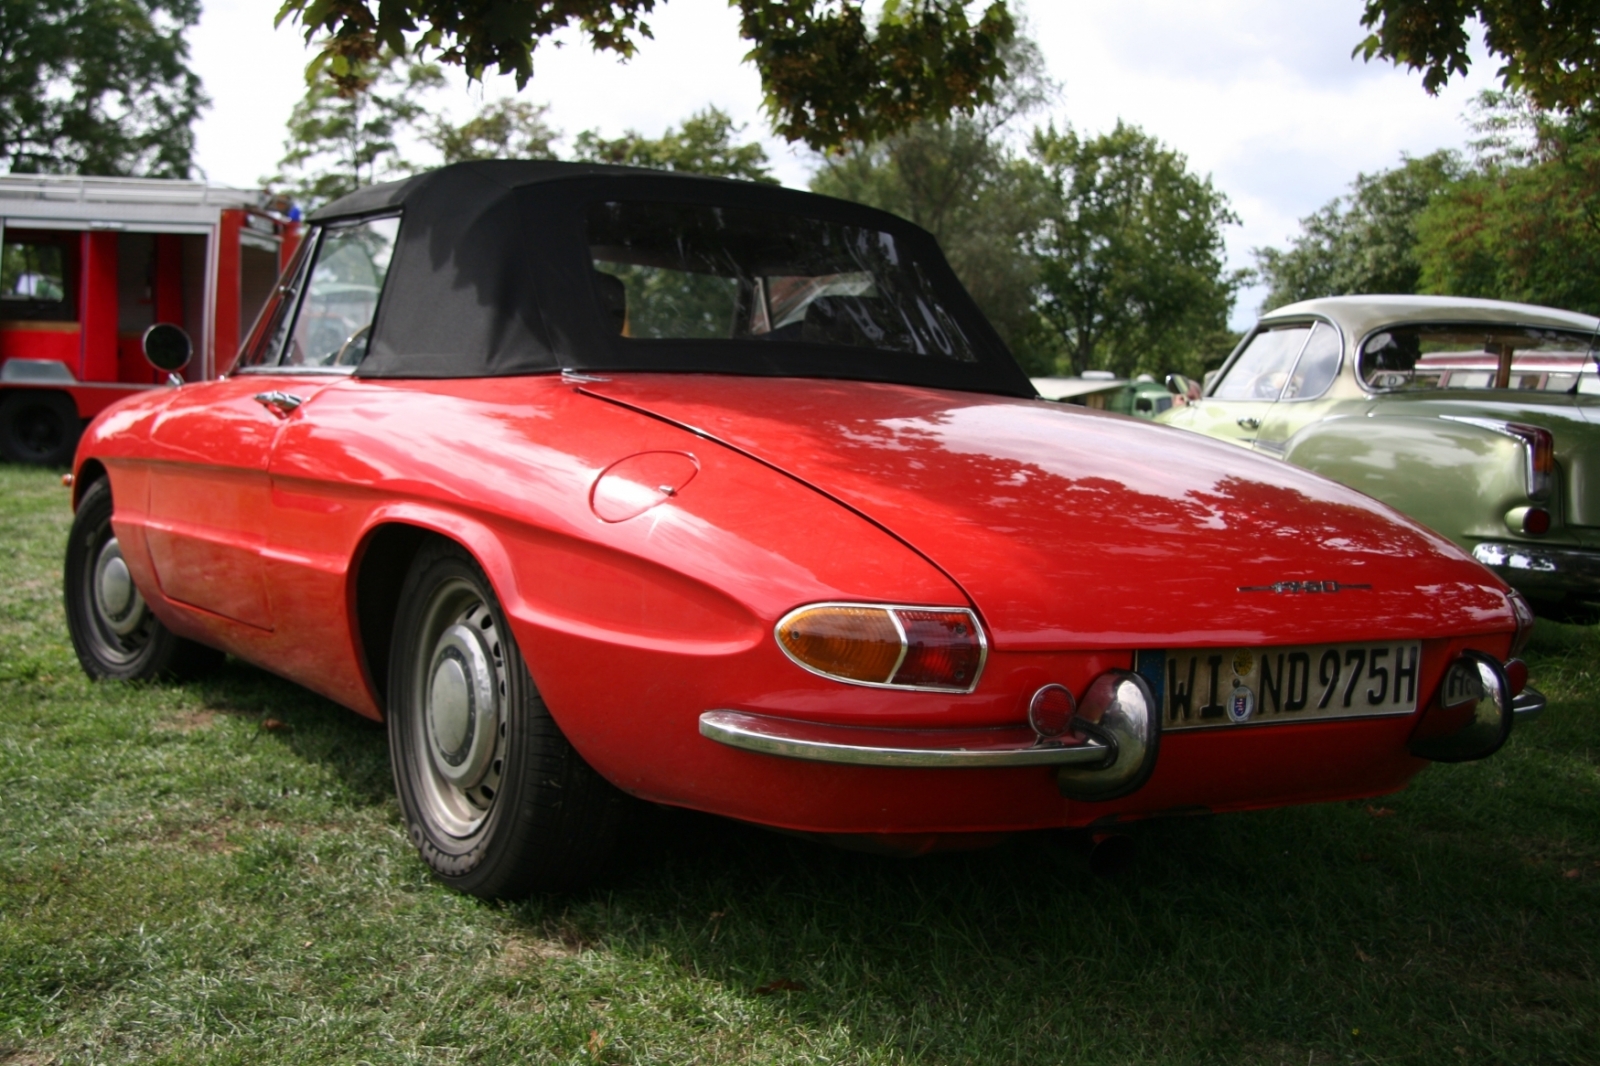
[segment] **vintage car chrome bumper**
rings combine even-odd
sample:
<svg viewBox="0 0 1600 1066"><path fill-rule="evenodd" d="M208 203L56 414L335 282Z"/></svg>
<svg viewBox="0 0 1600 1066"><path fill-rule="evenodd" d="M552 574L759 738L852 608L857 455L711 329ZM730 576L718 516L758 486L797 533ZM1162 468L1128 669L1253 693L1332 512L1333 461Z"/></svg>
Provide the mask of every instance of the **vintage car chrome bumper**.
<svg viewBox="0 0 1600 1066"><path fill-rule="evenodd" d="M1534 546L1523 543L1483 542L1473 547L1473 558L1488 567L1509 584L1533 600L1562 599L1600 600L1600 551L1580 549Z"/></svg>
<svg viewBox="0 0 1600 1066"><path fill-rule="evenodd" d="M1152 774L1159 749L1160 727L1156 704L1147 682L1135 673L1114 668L1098 676L1089 686L1064 732L1047 736L1033 727L941 729L884 729L813 723L730 710L707 710L698 718L701 735L728 746L766 754L827 763L876 767L973 768L1053 767L1059 792L1068 799L1094 801L1118 797L1140 789ZM1050 684L1040 689L1038 694L1061 686Z"/></svg>
<svg viewBox="0 0 1600 1066"><path fill-rule="evenodd" d="M1074 745L1042 745L1031 728L946 730L872 729L811 723L728 710L710 710L699 716L699 731L703 736L729 746L762 753L812 761L863 766L957 768L1083 765L1103 764L1114 755L1111 747L1091 738Z"/></svg>

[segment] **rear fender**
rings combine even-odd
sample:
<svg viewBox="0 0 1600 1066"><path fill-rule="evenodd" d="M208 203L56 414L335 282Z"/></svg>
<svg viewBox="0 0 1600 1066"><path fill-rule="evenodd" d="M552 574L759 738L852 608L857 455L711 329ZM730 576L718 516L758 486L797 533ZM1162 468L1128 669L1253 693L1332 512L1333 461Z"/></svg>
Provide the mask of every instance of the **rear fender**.
<svg viewBox="0 0 1600 1066"><path fill-rule="evenodd" d="M1351 416L1326 420L1307 427L1288 440L1285 460L1364 492L1459 543L1507 536L1504 515L1513 508L1528 505L1523 445L1518 440L1483 426L1437 417L1375 417ZM1556 514L1557 501L1554 497L1540 503Z"/></svg>

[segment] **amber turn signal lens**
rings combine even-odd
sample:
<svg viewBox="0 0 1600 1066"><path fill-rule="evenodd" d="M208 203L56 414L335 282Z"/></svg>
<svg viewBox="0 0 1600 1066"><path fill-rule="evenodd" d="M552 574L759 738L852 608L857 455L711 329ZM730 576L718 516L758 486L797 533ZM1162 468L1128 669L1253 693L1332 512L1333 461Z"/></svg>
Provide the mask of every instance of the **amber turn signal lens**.
<svg viewBox="0 0 1600 1066"><path fill-rule="evenodd" d="M775 632L780 646L797 664L834 679L868 685L967 692L974 688L984 660L984 642L974 614L968 609L936 609L846 604L820 604L796 609L779 622Z"/></svg>
<svg viewBox="0 0 1600 1066"><path fill-rule="evenodd" d="M831 677L860 682L882 684L888 682L900 660L902 645L900 632L888 610L883 608L826 605L800 609L785 617L777 628L778 641L787 653L803 665Z"/></svg>

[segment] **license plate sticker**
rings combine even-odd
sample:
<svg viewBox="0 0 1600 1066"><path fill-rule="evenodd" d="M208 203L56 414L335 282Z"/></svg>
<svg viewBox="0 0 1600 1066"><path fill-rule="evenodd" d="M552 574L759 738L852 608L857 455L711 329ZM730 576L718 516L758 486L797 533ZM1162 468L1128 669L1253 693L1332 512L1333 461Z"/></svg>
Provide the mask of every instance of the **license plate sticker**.
<svg viewBox="0 0 1600 1066"><path fill-rule="evenodd" d="M1151 686L1162 715L1162 728L1166 731L1413 713L1417 707L1420 642L1374 642L1370 643L1229 649L1214 648L1140 651L1137 670Z"/></svg>

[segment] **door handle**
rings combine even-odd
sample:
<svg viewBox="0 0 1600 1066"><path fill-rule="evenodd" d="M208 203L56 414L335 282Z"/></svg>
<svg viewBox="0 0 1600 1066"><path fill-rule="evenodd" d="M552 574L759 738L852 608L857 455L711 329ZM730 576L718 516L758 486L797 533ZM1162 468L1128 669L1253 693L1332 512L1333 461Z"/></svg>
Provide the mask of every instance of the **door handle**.
<svg viewBox="0 0 1600 1066"><path fill-rule="evenodd" d="M1237 419L1237 424L1242 428L1248 430L1257 430L1260 426L1260 420L1249 416Z"/></svg>
<svg viewBox="0 0 1600 1066"><path fill-rule="evenodd" d="M286 418L291 414L304 402L304 398L285 392L276 390L255 394L253 399L265 407L278 418Z"/></svg>

